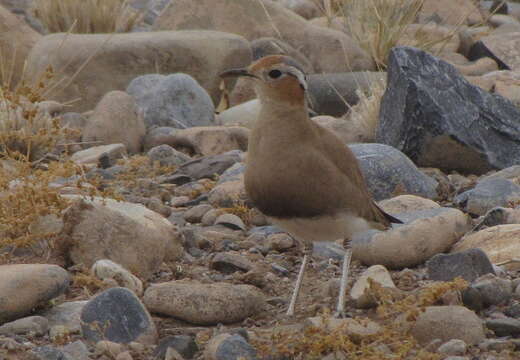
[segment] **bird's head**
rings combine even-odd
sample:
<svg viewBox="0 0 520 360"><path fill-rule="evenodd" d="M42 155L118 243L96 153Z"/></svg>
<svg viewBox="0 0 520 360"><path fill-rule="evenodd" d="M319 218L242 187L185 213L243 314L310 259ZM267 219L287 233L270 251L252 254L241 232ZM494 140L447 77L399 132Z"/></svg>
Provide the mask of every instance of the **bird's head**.
<svg viewBox="0 0 520 360"><path fill-rule="evenodd" d="M256 61L246 68L236 69L232 69L221 73L221 77L241 76L252 78L255 82L255 90L258 96L263 103L281 103L286 105L299 106L304 106L307 88L307 84L305 75L299 64L290 57L282 55L271 55L262 58Z"/></svg>

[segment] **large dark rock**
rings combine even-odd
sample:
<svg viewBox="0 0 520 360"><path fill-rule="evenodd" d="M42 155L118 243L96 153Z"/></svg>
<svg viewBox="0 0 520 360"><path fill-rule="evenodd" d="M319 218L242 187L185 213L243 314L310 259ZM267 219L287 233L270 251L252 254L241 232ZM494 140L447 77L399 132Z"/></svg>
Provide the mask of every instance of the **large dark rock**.
<svg viewBox="0 0 520 360"><path fill-rule="evenodd" d="M461 277L468 281L472 281L485 274L490 273L494 274L494 270L490 261L485 252L480 249L476 248L457 253L449 254L437 254L426 262L429 280L446 281L450 281L457 277Z"/></svg>
<svg viewBox="0 0 520 360"><path fill-rule="evenodd" d="M134 341L149 343L154 341L157 334L155 326L148 312L137 296L127 288L116 287L107 290L92 298L84 307L81 314L82 328L82 333L84 338L89 341L96 342L104 340L120 343L128 343Z"/></svg>
<svg viewBox="0 0 520 360"><path fill-rule="evenodd" d="M428 198L436 198L437 194L436 189L438 184L436 180L424 174L401 152L393 147L381 144L354 144L349 146L359 162L365 179L372 194L377 201L401 194L412 194Z"/></svg>
<svg viewBox="0 0 520 360"><path fill-rule="evenodd" d="M410 157L418 166L439 168L444 171L456 170L461 172L480 174L492 169L501 169L520 163L520 111L508 100L498 95L491 94L471 84L463 78L453 66L420 50L409 47L396 47L390 53L388 63L388 85L381 103L380 120L377 130L376 141L394 146Z"/></svg>

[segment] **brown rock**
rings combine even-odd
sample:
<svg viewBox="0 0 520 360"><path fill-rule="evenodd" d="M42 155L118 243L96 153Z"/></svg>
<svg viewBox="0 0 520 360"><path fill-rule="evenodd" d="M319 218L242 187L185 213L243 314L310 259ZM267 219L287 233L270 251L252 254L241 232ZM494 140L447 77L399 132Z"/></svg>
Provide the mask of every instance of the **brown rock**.
<svg viewBox="0 0 520 360"><path fill-rule="evenodd" d="M472 311L462 306L429 306L424 312L420 314L411 330L411 334L423 345L426 345L435 339L440 339L444 342L454 339L460 339L471 345L479 343L485 339L483 324L479 317Z"/></svg>
<svg viewBox="0 0 520 360"><path fill-rule="evenodd" d="M399 195L401 196L394 197L390 199L386 199L379 202L378 205L386 212L391 214L395 214L404 213L422 210L439 208L441 206L432 200L413 195Z"/></svg>
<svg viewBox="0 0 520 360"><path fill-rule="evenodd" d="M124 144L130 154L139 153L142 149L142 143L146 130L143 118L132 96L122 91L111 91L103 97L96 107L93 114L89 119L83 133L83 141L90 142L97 142L104 145L109 144L120 143Z"/></svg>
<svg viewBox="0 0 520 360"><path fill-rule="evenodd" d="M34 30L21 19L2 6L0 4L0 58L5 68L4 70L12 68L12 71L7 71L7 73L0 73L0 83L4 83L8 84L13 88L18 84L24 71L25 62L30 50L33 46L42 36ZM35 78L26 76L25 79L32 82Z"/></svg>
<svg viewBox="0 0 520 360"><path fill-rule="evenodd" d="M220 32L192 31L139 32L120 34L53 34L45 36L35 44L28 57L27 64L27 77L35 80L50 64L70 84L59 91L52 93L52 100L63 102L78 98L83 100L71 105L72 111L84 111L91 110L107 92L114 90L124 90L133 79L140 75L154 73L159 69L164 73L185 73L194 77L202 87L206 89L212 98L214 103L218 103L221 95L219 73L230 68L243 67L251 63L251 50L247 41L239 36ZM82 65L82 69L75 77L74 75ZM60 49L55 52L48 49Z"/></svg>
<svg viewBox="0 0 520 360"><path fill-rule="evenodd" d="M168 251L175 251L177 260L183 252L179 237L172 224L162 216L141 205L125 202L121 202L107 198L83 198L79 196L68 196L75 202L65 211L64 220L64 228L60 236L59 244L61 248L72 261L90 267L99 259L108 259L114 261L142 279L147 279L157 270L164 260ZM173 244L174 239L177 243Z"/></svg>
<svg viewBox="0 0 520 360"><path fill-rule="evenodd" d="M0 324L9 321L17 319L28 314L37 306L42 305L66 291L69 285L70 277L67 271L57 265L39 264L17 264L13 265L0 265Z"/></svg>
<svg viewBox="0 0 520 360"><path fill-rule="evenodd" d="M338 31L319 27L308 24L304 19L278 4L268 0L202 0L195 2L188 0L178 0L168 5L154 23L154 28L158 30L178 30L201 29L222 31L241 35L250 40L266 37L281 38L294 48L302 52L310 61L316 72L343 72L374 69L375 64L368 54L361 49L349 36Z"/></svg>
<svg viewBox="0 0 520 360"><path fill-rule="evenodd" d="M175 317L194 324L205 325L214 325L218 323L232 323L240 321L262 310L264 302L263 294L253 286L247 285L233 285L225 283L201 284L186 282L172 281L164 283L151 285L146 291L143 299L146 306L150 311Z"/></svg>
<svg viewBox="0 0 520 360"><path fill-rule="evenodd" d="M388 268L399 268L410 267L424 262L434 255L448 250L464 234L471 229L471 223L467 215L459 210L450 208L427 209L430 213L423 214L419 213L417 218L405 224L383 232L367 232L354 236L351 244L353 252L353 257L368 265L383 265Z"/></svg>
<svg viewBox="0 0 520 360"><path fill-rule="evenodd" d="M192 153L204 156L221 154L228 151L237 149L246 151L247 149L249 130L242 127L228 127L213 126L209 127L194 127L178 131L173 136L171 146L187 149Z"/></svg>
<svg viewBox="0 0 520 360"><path fill-rule="evenodd" d="M517 260L520 253L520 243L518 240L520 236L520 224L508 224L504 225L499 225L487 228L474 233L469 234L465 236L457 243L453 247L451 252L458 252L473 248L479 248L485 252L492 263L506 263L506 268L512 269L520 269L519 264L512 260Z"/></svg>

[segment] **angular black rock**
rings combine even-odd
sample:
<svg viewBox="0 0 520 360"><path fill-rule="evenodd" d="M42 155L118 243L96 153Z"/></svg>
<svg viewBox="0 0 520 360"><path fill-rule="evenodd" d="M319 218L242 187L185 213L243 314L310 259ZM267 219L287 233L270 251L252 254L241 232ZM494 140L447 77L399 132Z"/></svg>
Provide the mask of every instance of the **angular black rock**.
<svg viewBox="0 0 520 360"><path fill-rule="evenodd" d="M454 170L465 173L480 174L492 169L501 169L520 163L520 111L508 100L498 95L489 93L465 80L453 66L423 51L409 47L396 47L390 53L388 63L388 86L381 103L380 118L376 138L377 142L391 145L402 151L419 166L439 168L445 172Z"/></svg>
<svg viewBox="0 0 520 360"><path fill-rule="evenodd" d="M470 282L487 273L495 273L492 265L486 254L480 249L475 248L452 254L438 254L434 256L426 262L428 276L430 280L443 281L450 281L457 277L461 277Z"/></svg>
<svg viewBox="0 0 520 360"><path fill-rule="evenodd" d="M354 144L349 146L360 164L364 177L367 182L370 191L377 201L392 197L397 193L401 193L412 194L427 198L436 198L437 194L436 189L439 182L421 172L404 154L393 147L381 144Z"/></svg>
<svg viewBox="0 0 520 360"><path fill-rule="evenodd" d="M106 290L93 298L84 306L81 315L83 337L88 341L97 342L101 340L106 340L119 343L128 343L135 340L140 336L148 332L154 325L148 312L144 306L133 292L125 288L117 287Z"/></svg>

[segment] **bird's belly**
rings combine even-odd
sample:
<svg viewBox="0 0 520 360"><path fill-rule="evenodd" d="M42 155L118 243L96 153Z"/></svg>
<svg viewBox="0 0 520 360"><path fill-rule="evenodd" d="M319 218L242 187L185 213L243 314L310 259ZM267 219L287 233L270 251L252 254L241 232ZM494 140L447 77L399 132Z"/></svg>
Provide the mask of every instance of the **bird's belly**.
<svg viewBox="0 0 520 360"><path fill-rule="evenodd" d="M270 218L275 224L299 240L305 242L332 241L349 238L354 234L368 230L372 228L368 221L362 218L348 213L342 213L335 215L318 216L309 218Z"/></svg>

